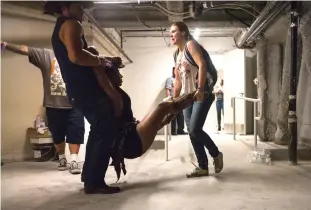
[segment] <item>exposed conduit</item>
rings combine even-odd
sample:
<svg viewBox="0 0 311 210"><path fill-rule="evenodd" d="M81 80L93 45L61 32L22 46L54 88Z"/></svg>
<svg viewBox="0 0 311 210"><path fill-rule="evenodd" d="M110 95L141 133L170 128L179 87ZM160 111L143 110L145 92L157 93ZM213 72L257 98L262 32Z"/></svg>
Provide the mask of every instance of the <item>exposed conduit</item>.
<svg viewBox="0 0 311 210"><path fill-rule="evenodd" d="M235 43L238 48L253 48L255 45L255 41L261 34L265 32L268 28L280 15L284 10L284 9L290 5L290 2L284 1L275 1L273 2L268 2L266 6L248 30L242 29L238 31L239 32L235 34L234 39Z"/></svg>
<svg viewBox="0 0 311 210"><path fill-rule="evenodd" d="M115 41L100 25L90 13L91 12L85 11L85 13L84 13L88 20L92 22L92 24L94 24L103 35L111 42L124 57L131 63L133 63L133 62L129 57L123 50Z"/></svg>

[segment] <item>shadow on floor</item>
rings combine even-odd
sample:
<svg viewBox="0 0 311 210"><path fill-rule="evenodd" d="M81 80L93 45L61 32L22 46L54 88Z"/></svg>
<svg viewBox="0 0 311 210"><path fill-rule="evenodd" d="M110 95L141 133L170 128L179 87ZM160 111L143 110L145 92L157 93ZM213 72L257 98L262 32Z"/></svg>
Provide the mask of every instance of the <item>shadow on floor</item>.
<svg viewBox="0 0 311 210"><path fill-rule="evenodd" d="M155 140L151 146L150 149L157 150L164 150L165 148L165 142L162 140Z"/></svg>

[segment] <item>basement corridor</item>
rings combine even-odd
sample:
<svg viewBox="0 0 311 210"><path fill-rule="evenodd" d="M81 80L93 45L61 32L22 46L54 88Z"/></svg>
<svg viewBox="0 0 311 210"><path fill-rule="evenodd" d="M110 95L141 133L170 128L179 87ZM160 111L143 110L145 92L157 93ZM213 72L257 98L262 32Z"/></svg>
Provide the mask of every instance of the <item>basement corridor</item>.
<svg viewBox="0 0 311 210"><path fill-rule="evenodd" d="M56 162L48 162L38 163L32 162L8 163L2 167L2 210L58 210L62 209L71 210L182 210L310 210L311 174L311 162L299 162L299 166L292 166L285 162L273 162L272 166L260 164L248 163L247 156L251 149L245 142L252 141L252 137L242 141L241 137L237 137L237 141L232 140L232 135L220 134L212 134L224 155L224 170L219 175L214 175L212 162L210 165L210 176L196 179L186 179L185 174L193 168L191 161L194 157L192 153L192 148L187 136L175 136L169 143L169 161L165 163L165 156L163 148L160 144L164 142L164 136L158 136L158 150L152 149L144 156L139 159L127 162L128 174L120 179L120 184L122 192L115 195L85 195L82 190L83 186L79 175L74 177L66 171L61 173L55 170ZM112 167L107 174L107 181L111 183L116 182L116 177Z"/></svg>

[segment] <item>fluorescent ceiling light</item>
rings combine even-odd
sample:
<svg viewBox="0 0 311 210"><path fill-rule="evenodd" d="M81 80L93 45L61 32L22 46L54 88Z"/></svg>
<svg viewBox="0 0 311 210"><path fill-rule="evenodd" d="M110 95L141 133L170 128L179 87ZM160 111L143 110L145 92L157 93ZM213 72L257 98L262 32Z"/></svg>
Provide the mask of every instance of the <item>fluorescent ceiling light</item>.
<svg viewBox="0 0 311 210"><path fill-rule="evenodd" d="M198 40L200 35L201 30L199 28L195 28L195 29L193 37L195 40Z"/></svg>

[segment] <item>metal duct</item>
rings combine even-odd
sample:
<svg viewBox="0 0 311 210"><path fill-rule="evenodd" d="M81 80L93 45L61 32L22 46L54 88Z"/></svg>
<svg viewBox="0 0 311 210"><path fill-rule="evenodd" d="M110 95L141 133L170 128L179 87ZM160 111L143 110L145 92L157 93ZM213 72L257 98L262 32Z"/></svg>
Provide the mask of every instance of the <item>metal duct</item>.
<svg viewBox="0 0 311 210"><path fill-rule="evenodd" d="M276 1L272 2L268 2L268 3L261 13L247 31L244 30L246 29L241 29L235 34L234 39L237 47L240 48L253 48L255 45L254 41L255 41L258 36L266 31L269 26L275 21L278 16L282 13L284 9L290 5L290 2L284 1Z"/></svg>

